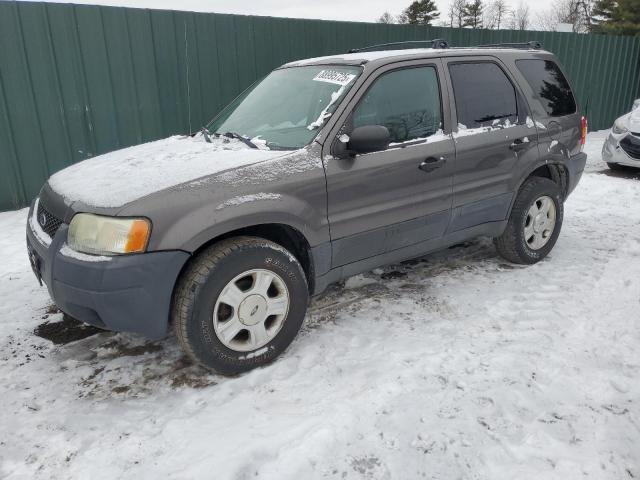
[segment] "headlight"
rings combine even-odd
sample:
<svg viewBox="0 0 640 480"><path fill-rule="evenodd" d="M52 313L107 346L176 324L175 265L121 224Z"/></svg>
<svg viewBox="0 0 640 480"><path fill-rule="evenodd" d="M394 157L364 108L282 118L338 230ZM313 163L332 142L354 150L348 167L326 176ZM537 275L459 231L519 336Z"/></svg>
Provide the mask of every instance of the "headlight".
<svg viewBox="0 0 640 480"><path fill-rule="evenodd" d="M67 243L70 248L80 252L99 255L110 255L145 252L151 229L150 223L147 219L139 218L123 218L102 216L91 214L81 213L74 216L69 227Z"/></svg>
<svg viewBox="0 0 640 480"><path fill-rule="evenodd" d="M616 120L612 128L612 132L615 134L622 134L628 132L629 130L620 120Z"/></svg>

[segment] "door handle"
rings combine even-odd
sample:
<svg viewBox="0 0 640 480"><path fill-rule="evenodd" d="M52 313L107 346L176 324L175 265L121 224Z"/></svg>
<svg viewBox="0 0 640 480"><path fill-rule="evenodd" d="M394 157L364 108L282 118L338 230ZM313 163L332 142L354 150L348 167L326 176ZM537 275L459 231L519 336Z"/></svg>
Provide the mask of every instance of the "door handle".
<svg viewBox="0 0 640 480"><path fill-rule="evenodd" d="M425 172L431 172L445 165L446 159L443 157L435 158L437 157L428 157L419 165L419 169Z"/></svg>
<svg viewBox="0 0 640 480"><path fill-rule="evenodd" d="M515 139L509 146L510 149L514 151L518 151L523 149L526 148L529 142L524 141L523 137L518 139Z"/></svg>

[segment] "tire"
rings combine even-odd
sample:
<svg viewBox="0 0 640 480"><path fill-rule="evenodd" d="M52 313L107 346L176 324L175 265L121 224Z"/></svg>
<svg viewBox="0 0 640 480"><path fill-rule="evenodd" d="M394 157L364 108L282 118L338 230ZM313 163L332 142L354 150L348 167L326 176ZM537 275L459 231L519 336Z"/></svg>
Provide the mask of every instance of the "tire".
<svg viewBox="0 0 640 480"><path fill-rule="evenodd" d="M309 297L306 276L298 260L284 248L268 240L252 237L237 237L222 241L207 248L193 258L178 280L173 296L171 316L178 342L186 354L196 362L223 375L235 375L269 363L281 354L295 338L305 317ZM252 320L255 312L257 320L256 325L245 325L246 320ZM270 315L272 303L278 310L278 315ZM268 287L262 288L260 283L265 285L269 278L273 278ZM238 326L243 327L235 336L231 337ZM286 311L283 298L288 295ZM254 294L260 288L261 295ZM256 343L260 339L267 344ZM261 332L254 335L254 330Z"/></svg>
<svg viewBox="0 0 640 480"><path fill-rule="evenodd" d="M626 170L626 167L622 165L614 163L607 163L609 169L613 171L621 171Z"/></svg>
<svg viewBox="0 0 640 480"><path fill-rule="evenodd" d="M534 264L546 257L555 244L560 233L563 220L563 198L562 193L558 185L550 179L539 177L530 177L524 183L519 191L514 204L505 230L501 236L494 239L494 243L499 254L504 258L514 263L521 264ZM547 205L550 213L552 207L547 200L539 201L547 198L552 201L555 215L553 219L542 213L534 217L530 214L531 210L543 212L543 208L536 210L540 205ZM537 233L532 237L527 238L534 227L537 227ZM538 246L534 237L545 244ZM549 234L551 223L553 227ZM543 237L546 231L547 236Z"/></svg>

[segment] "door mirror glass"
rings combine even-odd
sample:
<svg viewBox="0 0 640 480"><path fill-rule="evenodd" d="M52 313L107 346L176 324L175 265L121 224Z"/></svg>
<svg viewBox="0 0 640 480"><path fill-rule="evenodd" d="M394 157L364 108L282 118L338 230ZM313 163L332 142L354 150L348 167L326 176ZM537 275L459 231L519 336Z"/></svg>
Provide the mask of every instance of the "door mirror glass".
<svg viewBox="0 0 640 480"><path fill-rule="evenodd" d="M349 136L347 148L351 153L357 154L370 153L372 152L386 150L391 142L391 138L389 130L385 126L379 125L367 125L355 128Z"/></svg>

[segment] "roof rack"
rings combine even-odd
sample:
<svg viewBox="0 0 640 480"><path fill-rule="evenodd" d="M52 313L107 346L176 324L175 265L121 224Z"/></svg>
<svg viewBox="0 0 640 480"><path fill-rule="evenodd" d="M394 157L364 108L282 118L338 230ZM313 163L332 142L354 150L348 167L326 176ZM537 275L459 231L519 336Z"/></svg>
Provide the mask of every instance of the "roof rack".
<svg viewBox="0 0 640 480"><path fill-rule="evenodd" d="M423 40L398 42L374 45L360 48L354 48L349 50L348 53L354 53L378 51L397 49L422 48L445 49L449 48L449 45L447 41L443 39L435 39L433 40Z"/></svg>
<svg viewBox="0 0 640 480"><path fill-rule="evenodd" d="M531 41L523 43L503 43L493 44L479 45L474 48L502 48L525 49L535 49L537 50L542 49L542 43L538 41Z"/></svg>

